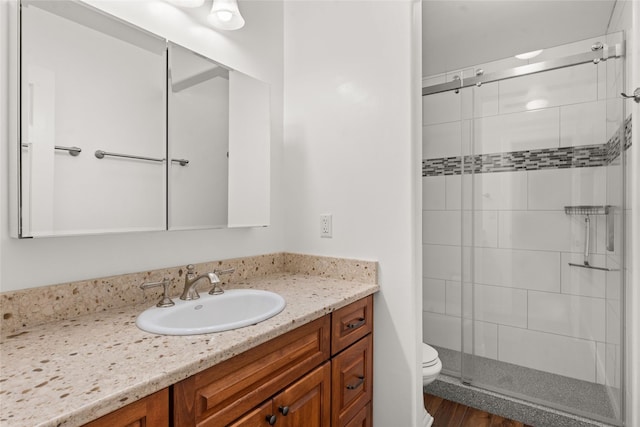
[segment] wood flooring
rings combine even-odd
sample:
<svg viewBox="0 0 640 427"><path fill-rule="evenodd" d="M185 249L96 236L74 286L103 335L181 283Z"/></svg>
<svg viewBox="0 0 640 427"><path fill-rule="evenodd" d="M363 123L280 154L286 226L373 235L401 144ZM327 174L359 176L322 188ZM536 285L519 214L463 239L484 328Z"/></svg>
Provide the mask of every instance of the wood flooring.
<svg viewBox="0 0 640 427"><path fill-rule="evenodd" d="M424 399L425 407L430 414L435 418L432 427L532 427L532 426L508 419L457 403L443 399L439 397L424 393Z"/></svg>

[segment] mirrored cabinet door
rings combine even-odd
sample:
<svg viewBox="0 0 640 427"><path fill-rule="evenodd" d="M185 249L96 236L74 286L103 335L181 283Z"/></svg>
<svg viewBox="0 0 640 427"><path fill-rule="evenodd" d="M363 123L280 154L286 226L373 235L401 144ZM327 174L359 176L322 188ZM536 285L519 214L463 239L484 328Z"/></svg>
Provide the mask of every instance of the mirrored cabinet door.
<svg viewBox="0 0 640 427"><path fill-rule="evenodd" d="M20 43L19 110L20 133L12 168L17 170L17 197L11 197L12 203L17 202L18 224L11 229L14 237L24 238L121 232L267 226L270 219L270 86L265 83L100 11L82 2L71 0L21 0L20 5L19 31Z"/></svg>
<svg viewBox="0 0 640 427"><path fill-rule="evenodd" d="M270 136L271 132L270 101L270 85L238 71L230 71L230 93L229 114L230 118L229 145L229 227L249 227L270 225Z"/></svg>
<svg viewBox="0 0 640 427"><path fill-rule="evenodd" d="M228 225L228 183L229 117L229 70L216 62L175 44L169 43L168 125L169 179L169 230L212 228L222 228Z"/></svg>
<svg viewBox="0 0 640 427"><path fill-rule="evenodd" d="M165 118L166 41L77 2L69 1L22 1L21 11L21 68L20 203L21 237L32 237L166 229L166 161Z"/></svg>

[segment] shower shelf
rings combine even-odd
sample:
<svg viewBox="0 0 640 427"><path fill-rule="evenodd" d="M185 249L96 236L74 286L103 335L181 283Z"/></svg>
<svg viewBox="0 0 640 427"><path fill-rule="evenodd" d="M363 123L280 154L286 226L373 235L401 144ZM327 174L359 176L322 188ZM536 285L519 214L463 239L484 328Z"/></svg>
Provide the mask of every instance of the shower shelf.
<svg viewBox="0 0 640 427"><path fill-rule="evenodd" d="M589 215L606 215L606 247L607 251L614 251L614 228L613 207L609 205L603 205L599 206L595 205L580 205L578 206L565 206L565 213L568 215L585 215L585 236L584 259L583 264L573 263L567 263L571 266L604 271L616 271L612 268L594 266L589 263L590 220Z"/></svg>
<svg viewBox="0 0 640 427"><path fill-rule="evenodd" d="M611 209L610 205L599 206L583 205L577 206L565 206L564 210L566 214L571 215L608 215Z"/></svg>

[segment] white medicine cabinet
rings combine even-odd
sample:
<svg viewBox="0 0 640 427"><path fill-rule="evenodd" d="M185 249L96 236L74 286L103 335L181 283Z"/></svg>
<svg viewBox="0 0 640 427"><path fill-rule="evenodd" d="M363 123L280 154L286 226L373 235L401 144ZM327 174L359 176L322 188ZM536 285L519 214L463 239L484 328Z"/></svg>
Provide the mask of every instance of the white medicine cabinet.
<svg viewBox="0 0 640 427"><path fill-rule="evenodd" d="M12 149L15 224L11 233L18 238L146 231L261 226L269 225L270 137L269 85L77 1L22 0L19 5L19 71L16 98L19 108L17 144Z"/></svg>

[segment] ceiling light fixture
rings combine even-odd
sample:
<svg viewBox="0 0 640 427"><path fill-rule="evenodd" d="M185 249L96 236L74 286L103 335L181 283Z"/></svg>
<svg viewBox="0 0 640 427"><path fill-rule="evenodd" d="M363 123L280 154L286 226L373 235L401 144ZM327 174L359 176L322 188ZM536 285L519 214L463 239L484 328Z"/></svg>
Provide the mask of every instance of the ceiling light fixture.
<svg viewBox="0 0 640 427"><path fill-rule="evenodd" d="M549 105L549 101L545 99L535 99L526 103L526 109L529 110L533 110L545 108Z"/></svg>
<svg viewBox="0 0 640 427"><path fill-rule="evenodd" d="M537 50L515 55L516 58L524 60L533 58L537 56L541 53L543 52L542 48L541 50Z"/></svg>
<svg viewBox="0 0 640 427"><path fill-rule="evenodd" d="M203 5L205 0L167 0L171 3L177 6L184 7L194 8Z"/></svg>
<svg viewBox="0 0 640 427"><path fill-rule="evenodd" d="M246 22L240 13L238 6L237 0L214 0L211 11L207 18L210 24L217 28L227 30L236 30L242 28Z"/></svg>

